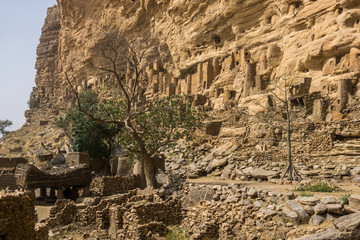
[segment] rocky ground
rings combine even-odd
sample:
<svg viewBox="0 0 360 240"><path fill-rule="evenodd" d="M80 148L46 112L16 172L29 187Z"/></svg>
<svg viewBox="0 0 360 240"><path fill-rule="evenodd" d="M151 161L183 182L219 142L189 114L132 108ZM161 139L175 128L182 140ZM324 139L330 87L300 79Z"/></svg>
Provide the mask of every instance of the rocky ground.
<svg viewBox="0 0 360 240"><path fill-rule="evenodd" d="M194 134L192 140L180 140L172 149L164 149L162 153L166 156L166 173L169 180L164 186L150 193L161 201L174 197L182 199L182 221L174 225L168 225L166 231L154 232L145 239L159 239L172 229L183 229L193 239L297 239L308 234L314 234L328 230L326 234L341 235L345 232L354 232L354 229L347 230L342 227L333 228L340 217L352 219L350 214L360 209L357 203L360 193L359 183L360 179L360 164L357 150L360 145L360 127L357 121L324 122L316 123L304 120L295 122L296 127L293 133L293 143L294 163L303 180L299 182L294 182L281 178L287 166L286 157L286 144L284 136L273 127L265 124L255 124L255 120L245 115L237 116L248 120L240 122L236 121L236 114L224 111L212 112L212 121L207 122L202 130ZM99 203L106 196L99 196L86 199L78 199L77 203L56 203L68 210L62 213L50 206L37 206L38 217L42 218L50 214L50 219L41 222L50 223L49 233L50 239L111 239L110 229L106 223L99 227L105 219L94 213L87 224L79 224L79 219L87 219L89 212L81 209L92 208L102 212L105 205ZM329 193L323 192L295 191L299 187L324 181L335 190ZM218 120L222 122L218 135L206 134L207 127ZM101 194L106 193L111 195L115 188L110 184L106 191L101 188L94 192ZM48 135L41 136L53 136L54 130L49 124L38 127L47 129ZM59 222L51 219L55 217L57 212L59 218L66 221ZM93 185L104 181L97 177ZM152 228L151 223L141 223L148 228ZM143 192L135 193L141 198ZM155 229L159 229L161 225L156 225ZM109 202L108 209L112 206ZM107 181L112 182L111 177ZM351 200L348 204L349 195Z"/></svg>
<svg viewBox="0 0 360 240"><path fill-rule="evenodd" d="M192 239L299 239L305 235L312 234L334 229L333 221L339 222L338 218L351 219L351 212L357 212L360 207L360 197L353 193L350 202L344 202L344 197L348 192L341 189L331 193L315 193L311 196L300 196L304 192L292 191L298 185L292 184L277 185L266 182L248 182L218 181L212 178L189 180L181 191L183 220L174 229L184 229ZM90 226L82 226L76 222L69 225L55 227L49 233L52 239L110 239L109 229L99 229L98 222ZM156 235L145 239L163 239ZM90 201L91 198L84 201L91 205L96 204ZM152 193L156 195L161 195L159 190Z"/></svg>

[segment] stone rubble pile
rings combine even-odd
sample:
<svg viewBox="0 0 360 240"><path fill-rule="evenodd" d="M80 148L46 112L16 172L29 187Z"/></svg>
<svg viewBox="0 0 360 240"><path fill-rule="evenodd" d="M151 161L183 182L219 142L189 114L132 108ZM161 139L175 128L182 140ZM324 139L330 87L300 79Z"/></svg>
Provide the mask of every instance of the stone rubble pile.
<svg viewBox="0 0 360 240"><path fill-rule="evenodd" d="M342 217L351 216L351 214L360 210L360 196L350 196L349 206L334 196L326 196L321 198L311 197L305 197L297 196L292 191L285 194L281 194L270 191L251 188L236 184L220 185L190 184L185 187L185 196L183 202L186 212L183 222L184 227L194 239L201 239L210 236L217 236L221 239L283 239L289 237L285 234L295 231L299 225L308 224L315 226L320 226L325 220L329 221Z"/></svg>
<svg viewBox="0 0 360 240"><path fill-rule="evenodd" d="M281 216L282 205L280 203L285 201L288 197L272 192L250 188L235 184L227 185L190 185L184 191L188 193L184 201L184 206L188 206L186 215L183 222L185 228L190 230L190 234L198 239L209 236L219 236L219 239L277 239L281 236L273 236L281 232L288 232L294 224L288 225L281 221L278 221ZM200 193L199 197L196 193Z"/></svg>
<svg viewBox="0 0 360 240"><path fill-rule="evenodd" d="M189 178L197 178L205 176L216 177L220 179L241 180L249 181L253 180L262 181L270 181L274 183L284 183L281 178L287 166L285 137L278 139L275 145L262 148L258 147L268 141L267 137L274 129L264 129L265 133L256 137L257 132L251 132L251 121L242 138L218 138L210 137L189 143L185 142L180 143L174 148L163 152L167 157L166 172L173 174L181 174ZM301 127L294 130L292 139L294 163L295 167L304 179L313 179L342 180L360 182L360 167L358 163L360 155L356 149L360 149L360 124L356 122L342 121L344 122L316 123L308 123Z"/></svg>

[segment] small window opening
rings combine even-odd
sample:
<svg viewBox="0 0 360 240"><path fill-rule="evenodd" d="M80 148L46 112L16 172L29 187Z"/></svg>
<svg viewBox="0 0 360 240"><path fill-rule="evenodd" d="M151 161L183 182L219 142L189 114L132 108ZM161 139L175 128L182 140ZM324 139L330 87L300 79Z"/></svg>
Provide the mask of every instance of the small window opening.
<svg viewBox="0 0 360 240"><path fill-rule="evenodd" d="M267 25L268 24L271 24L272 18L270 15L266 20Z"/></svg>
<svg viewBox="0 0 360 240"><path fill-rule="evenodd" d="M213 37L215 44L220 44L221 43L221 39L220 36L216 35Z"/></svg>

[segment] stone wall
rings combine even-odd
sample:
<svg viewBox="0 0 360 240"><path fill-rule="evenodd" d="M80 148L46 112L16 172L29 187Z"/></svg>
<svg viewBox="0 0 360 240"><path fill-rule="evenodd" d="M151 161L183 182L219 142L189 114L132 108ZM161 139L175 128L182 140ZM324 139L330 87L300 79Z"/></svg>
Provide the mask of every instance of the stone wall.
<svg viewBox="0 0 360 240"><path fill-rule="evenodd" d="M14 170L20 162L24 164L28 163L27 159L23 158L0 158L0 169L2 170L7 169Z"/></svg>
<svg viewBox="0 0 360 240"><path fill-rule="evenodd" d="M123 194L119 194L103 198L101 201L95 204L89 206L84 209L79 210L78 214L77 214L76 219L81 225L85 225L94 224L98 221L96 219L97 215L100 216L97 212L102 211L108 211L108 208L114 204L117 205L123 205L136 195L137 190L133 190Z"/></svg>
<svg viewBox="0 0 360 240"><path fill-rule="evenodd" d="M181 223L183 217L182 210L182 205L180 199L173 199L165 202L161 201L153 202L146 201L134 202L131 207L127 209L116 206L110 207L110 229L109 233L113 239L125 238L126 239L147 239L152 234L156 233L163 237L168 230L168 226L177 225Z"/></svg>
<svg viewBox="0 0 360 240"><path fill-rule="evenodd" d="M125 191L136 189L138 186L138 180L136 176L135 175L131 175L129 176L124 176L126 177L118 176L113 177L111 176L106 176L98 177L93 179L90 185L90 190L92 194L100 196L106 196L127 192Z"/></svg>
<svg viewBox="0 0 360 240"><path fill-rule="evenodd" d="M0 196L0 238L4 239L25 240L42 239L37 234L35 230L35 211L34 200L32 196L28 193L12 193L3 195L5 196ZM41 232L40 228L37 229Z"/></svg>
<svg viewBox="0 0 360 240"><path fill-rule="evenodd" d="M180 199L176 199L167 202L143 203L133 204L131 212L134 214L132 219L127 217L126 221L135 221L139 224L142 224L154 221L162 222L168 225L175 225L180 223L182 219L182 210L181 212L182 206Z"/></svg>
<svg viewBox="0 0 360 240"><path fill-rule="evenodd" d="M16 178L14 174L15 173L4 173L0 174L0 189L5 189L7 188L12 189L16 189L17 185L16 182Z"/></svg>
<svg viewBox="0 0 360 240"><path fill-rule="evenodd" d="M57 200L54 207L50 209L50 216L42 221L49 229L60 226L71 224L75 219L77 215L78 209L74 202L70 200L64 199L60 200Z"/></svg>
<svg viewBox="0 0 360 240"><path fill-rule="evenodd" d="M23 158L0 158L0 189L4 189L8 188L10 189L14 189L17 187L16 183L15 170L18 164L21 163L27 163L28 161L27 159Z"/></svg>

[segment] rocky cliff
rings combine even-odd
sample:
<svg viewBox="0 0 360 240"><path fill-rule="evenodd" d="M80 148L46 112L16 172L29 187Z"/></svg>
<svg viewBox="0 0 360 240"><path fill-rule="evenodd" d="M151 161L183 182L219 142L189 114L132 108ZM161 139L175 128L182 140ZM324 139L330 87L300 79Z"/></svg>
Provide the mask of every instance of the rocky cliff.
<svg viewBox="0 0 360 240"><path fill-rule="evenodd" d="M30 97L40 102L40 106L27 112L28 122L20 132L14 133L2 140L1 153L8 154L11 148L13 154L18 154L38 145L41 140L47 142L49 147L62 146L61 133L57 133L55 143L52 127L45 123L68 106L71 93L64 76L65 72L72 71L77 77L76 85L80 87L87 86L89 82L100 81L88 64L89 59L98 59L95 50L104 33L113 29L120 29L130 36L150 37L155 39L157 43L147 68L147 77L150 82L156 83L159 87L158 91L166 93L185 93L207 99L202 104L208 104L215 111L223 111L224 109L249 107L253 112L260 111L254 101L266 102L269 89L274 89L278 78L282 76L281 85L286 78L290 84L293 104L298 105L306 110L308 121L335 121L345 119L352 121L357 119L358 87L358 76L360 65L360 3L352 0L281 0L223 0L219 1L151 0L126 0L116 1L110 0L98 1L58 0L58 6L49 9L38 49L36 87ZM28 140L16 139L20 136L28 136L36 130L36 136ZM21 144L22 149L13 149L17 144L13 140L26 142ZM225 115L216 118L223 121L230 117Z"/></svg>

